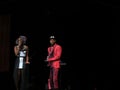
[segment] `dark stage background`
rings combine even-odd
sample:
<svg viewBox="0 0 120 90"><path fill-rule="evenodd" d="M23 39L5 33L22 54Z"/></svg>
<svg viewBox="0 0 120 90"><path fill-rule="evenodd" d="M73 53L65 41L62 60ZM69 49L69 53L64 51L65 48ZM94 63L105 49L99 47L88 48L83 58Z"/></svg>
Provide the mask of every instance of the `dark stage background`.
<svg viewBox="0 0 120 90"><path fill-rule="evenodd" d="M29 67L29 90L44 90L47 81L48 75L49 70L44 61L46 57L47 53L47 48L49 45L49 36L54 34L57 38L57 42L62 45L63 48L62 61L68 64L61 67L61 79L62 85L62 90L68 89L66 90L110 90L112 87L112 81L113 73L113 68L115 64L113 64L107 59L102 57L106 54L106 48L104 51L104 44L106 43L101 40L106 34L106 23L108 23L109 17L109 8L111 5L110 3L106 3L102 1L97 0L95 1L89 1L82 4L79 3L75 4L71 2L72 5L65 3L61 5L56 5L51 2L47 3L38 3L28 2L32 4L18 3L14 1L2 2L1 1L0 6L1 12L0 20L4 18L2 16L8 16L6 21L4 20L4 22L0 21L0 25L5 23L7 29L0 28L0 38L4 43L1 53L0 58L3 58L0 62L0 79L1 85L4 90L7 90L7 88L14 90L14 85L12 76L14 67L15 57L13 51L13 46L14 48L16 38L20 35L24 35L27 36L27 44L29 47L29 54L31 63ZM116 58L115 57L112 50L112 59ZM116 40L115 35L111 34L115 41ZM7 46L7 52L2 53ZM8 31L6 33L2 33L2 32L6 30ZM116 43L114 46L114 50L116 50ZM114 72L116 75L116 70ZM3 57L6 57L5 60ZM1 42L0 43L2 46Z"/></svg>
<svg viewBox="0 0 120 90"><path fill-rule="evenodd" d="M9 49L10 41L10 33L9 35L10 31L10 16L8 15L1 15L0 18L0 49L1 47L0 52L0 72L9 71L9 64L10 58L9 60L10 56L9 58L10 52L10 47Z"/></svg>

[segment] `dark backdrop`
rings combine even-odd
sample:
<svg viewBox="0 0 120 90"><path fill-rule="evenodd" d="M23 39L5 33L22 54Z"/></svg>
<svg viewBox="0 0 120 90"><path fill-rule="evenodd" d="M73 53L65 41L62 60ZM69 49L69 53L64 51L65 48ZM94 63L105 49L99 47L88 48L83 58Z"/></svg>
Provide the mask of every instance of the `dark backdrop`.
<svg viewBox="0 0 120 90"><path fill-rule="evenodd" d="M9 49L10 41L10 16L8 15L1 15L0 18L0 49L1 47L0 52L0 72L6 72L7 71L8 73L9 69L9 67L10 55L9 57L10 53L10 47Z"/></svg>
<svg viewBox="0 0 120 90"><path fill-rule="evenodd" d="M109 18L109 7L112 4L97 0L95 1L89 1L78 3L74 3L70 2L71 4L66 3L62 4L60 2L59 5L55 4L51 2L47 3L38 3L28 2L32 4L22 3L17 3L14 1L5 2L1 4L1 14L4 15L10 15L10 34L9 32L10 38L10 48L9 46L10 53L9 70L8 72L2 73L1 74L2 81L7 81L8 79L7 85L11 88L13 89L14 87L12 76L14 64L15 56L14 58L13 47L14 47L16 38L20 35L24 35L27 36L28 40L27 41L27 45L29 46L30 52L29 54L31 58L30 61L31 61L30 68L30 85L31 89L41 89L43 90L47 81L48 75L48 69L44 60L46 58L47 52L47 48L49 45L49 36L54 34L57 38L57 42L62 45L63 48L62 61L67 63L67 65L62 67L61 74L61 79L63 83L62 86L65 88L69 87L70 88L74 90L83 89L91 90L95 90L95 88L102 90L111 88L112 86L112 71L113 69L109 66L115 66L111 62L109 63L110 60L102 57L106 55L106 49L102 49L105 47L105 40L102 38L107 35L106 33L106 29ZM6 86L6 83L3 83L3 87Z"/></svg>

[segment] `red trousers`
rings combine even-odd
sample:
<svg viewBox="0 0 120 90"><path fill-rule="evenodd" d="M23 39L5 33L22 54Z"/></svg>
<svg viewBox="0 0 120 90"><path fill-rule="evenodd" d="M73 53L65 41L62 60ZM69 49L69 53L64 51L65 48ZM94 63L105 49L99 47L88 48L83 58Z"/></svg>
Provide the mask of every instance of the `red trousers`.
<svg viewBox="0 0 120 90"><path fill-rule="evenodd" d="M48 89L58 89L59 88L58 83L58 76L59 68L50 68L50 73L48 81Z"/></svg>

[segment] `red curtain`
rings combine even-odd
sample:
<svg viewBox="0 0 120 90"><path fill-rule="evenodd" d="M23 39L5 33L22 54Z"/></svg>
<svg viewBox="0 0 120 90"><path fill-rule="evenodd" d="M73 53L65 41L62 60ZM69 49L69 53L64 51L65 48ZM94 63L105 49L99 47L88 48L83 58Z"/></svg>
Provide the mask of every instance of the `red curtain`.
<svg viewBox="0 0 120 90"><path fill-rule="evenodd" d="M8 15L2 15L4 16L0 16L0 72L5 72L9 70L9 66L10 52L10 16Z"/></svg>

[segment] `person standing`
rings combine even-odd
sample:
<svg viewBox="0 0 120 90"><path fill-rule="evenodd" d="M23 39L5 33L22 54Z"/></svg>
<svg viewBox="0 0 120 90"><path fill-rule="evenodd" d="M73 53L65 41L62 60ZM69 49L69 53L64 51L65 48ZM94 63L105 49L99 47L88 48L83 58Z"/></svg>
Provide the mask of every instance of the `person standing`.
<svg viewBox="0 0 120 90"><path fill-rule="evenodd" d="M59 82L58 78L58 75L60 67L60 63L61 59L62 49L61 45L60 45L56 43L56 39L55 36L50 36L50 47L48 47L48 54L46 62L47 60L48 64L49 68L50 66L50 72L48 80L48 90L58 90L59 89L58 80Z"/></svg>
<svg viewBox="0 0 120 90"><path fill-rule="evenodd" d="M16 90L26 90L26 86L27 82L26 84L27 80L26 82L27 79L25 78L27 78L26 73L26 65L29 64L30 64L29 59L28 52L29 54L29 49L27 45L26 44L26 40L27 40L26 36L19 36L16 41L16 45L14 47L14 53L16 57L14 71L14 78L13 76L14 79Z"/></svg>

